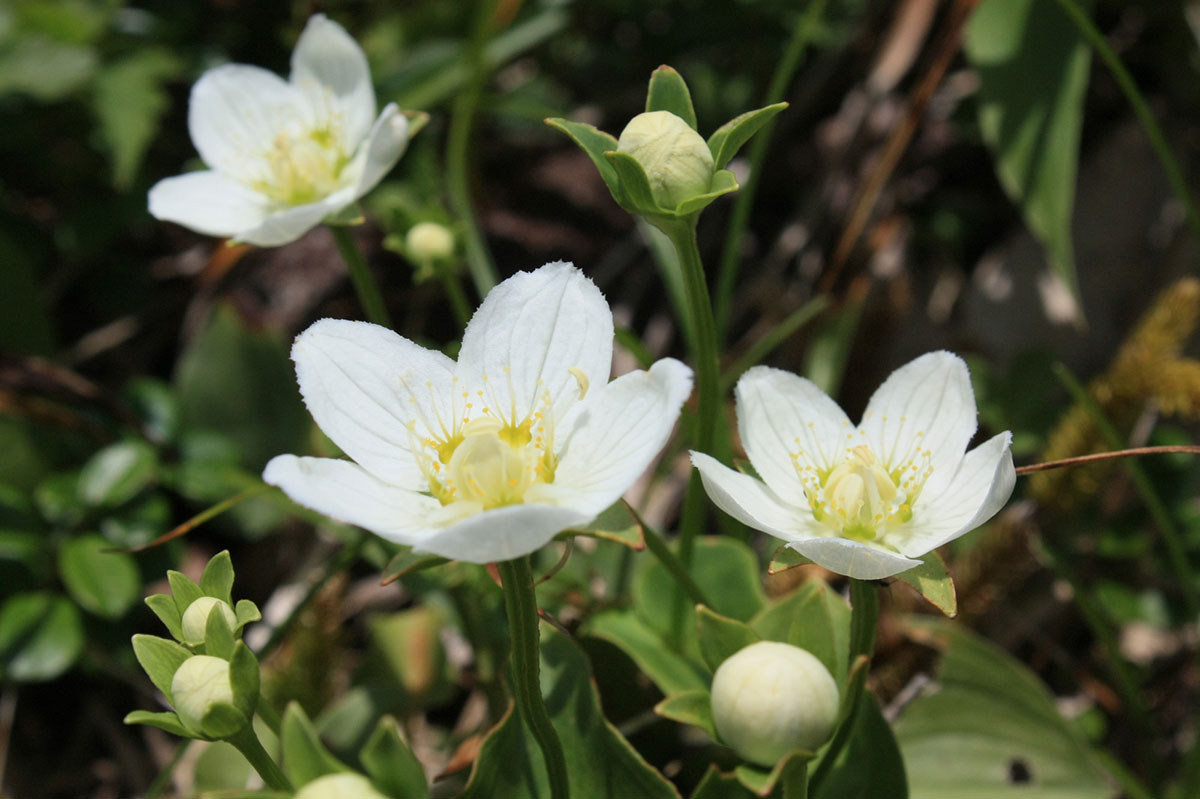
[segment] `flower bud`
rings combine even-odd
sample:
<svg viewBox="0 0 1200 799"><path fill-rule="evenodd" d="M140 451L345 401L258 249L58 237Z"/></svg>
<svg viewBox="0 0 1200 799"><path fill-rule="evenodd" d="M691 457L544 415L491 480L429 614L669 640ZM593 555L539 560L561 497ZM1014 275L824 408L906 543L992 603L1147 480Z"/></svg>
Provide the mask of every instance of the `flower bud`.
<svg viewBox="0 0 1200 799"><path fill-rule="evenodd" d="M441 224L426 221L418 223L408 230L405 240L405 250L411 260L422 264L450 258L454 254L455 241L452 232Z"/></svg>
<svg viewBox="0 0 1200 799"><path fill-rule="evenodd" d="M356 773L337 773L323 776L304 785L295 795L295 799L388 799L384 795L377 791L367 779Z"/></svg>
<svg viewBox="0 0 1200 799"><path fill-rule="evenodd" d="M714 172L714 160L706 141L681 118L667 111L653 111L637 115L627 125L619 137L617 151L628 154L638 161L646 174L654 201L664 209L673 210L684 200L707 193L710 189Z"/></svg>
<svg viewBox="0 0 1200 799"><path fill-rule="evenodd" d="M209 596L202 596L192 602L182 616L181 628L184 643L193 645L203 643L206 637L206 630L208 619L214 608L221 613L231 630L237 626L237 618L232 608L225 602L217 598Z"/></svg>
<svg viewBox="0 0 1200 799"><path fill-rule="evenodd" d="M171 687L174 708L181 721L191 730L202 731L204 717L214 705L221 703L233 705L234 699L229 662L213 656L197 655L189 658L177 669L173 677Z"/></svg>
<svg viewBox="0 0 1200 799"><path fill-rule="evenodd" d="M760 765L772 766L788 753L797 749L815 750L832 732L839 709L839 690L833 678L823 664L808 651L781 642L761 641L744 648L721 663L714 675L711 693L712 708L716 729L722 740L747 760Z"/></svg>

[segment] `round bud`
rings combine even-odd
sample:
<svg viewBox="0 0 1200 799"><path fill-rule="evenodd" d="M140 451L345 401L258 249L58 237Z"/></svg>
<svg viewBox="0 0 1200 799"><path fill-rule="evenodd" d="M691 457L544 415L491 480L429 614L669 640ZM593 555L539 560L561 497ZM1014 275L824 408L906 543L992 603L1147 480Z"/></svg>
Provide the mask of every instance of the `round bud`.
<svg viewBox="0 0 1200 799"><path fill-rule="evenodd" d="M185 661L174 674L171 685L173 704L177 714L187 728L201 732L203 719L213 705L219 703L234 704L234 699L229 662L213 656L195 655Z"/></svg>
<svg viewBox="0 0 1200 799"><path fill-rule="evenodd" d="M191 603L183 614L181 623L183 642L187 644L199 644L205 642L207 621L214 609L221 613L231 630L235 628L237 624L236 616L232 608L225 602L217 598L209 596L202 596Z"/></svg>
<svg viewBox="0 0 1200 799"><path fill-rule="evenodd" d="M377 791L367 779L356 773L339 773L322 776L303 786L295 795L295 799L388 799L384 795Z"/></svg>
<svg viewBox="0 0 1200 799"><path fill-rule="evenodd" d="M620 135L617 151L628 154L638 161L646 173L654 200L661 208L674 210L682 201L709 192L714 172L713 157L705 140L681 118L667 111L654 111L640 114L630 121Z"/></svg>
<svg viewBox="0 0 1200 799"><path fill-rule="evenodd" d="M452 232L441 224L426 221L418 223L408 230L405 240L405 250L411 259L419 263L427 263L450 258L454 254L455 242Z"/></svg>
<svg viewBox="0 0 1200 799"><path fill-rule="evenodd" d="M721 663L714 675L711 693L712 710L717 731L722 740L747 760L760 765L772 766L787 753L797 749L815 750L832 734L839 707L839 690L833 678L823 664L808 651L785 643L762 641L745 647Z"/></svg>

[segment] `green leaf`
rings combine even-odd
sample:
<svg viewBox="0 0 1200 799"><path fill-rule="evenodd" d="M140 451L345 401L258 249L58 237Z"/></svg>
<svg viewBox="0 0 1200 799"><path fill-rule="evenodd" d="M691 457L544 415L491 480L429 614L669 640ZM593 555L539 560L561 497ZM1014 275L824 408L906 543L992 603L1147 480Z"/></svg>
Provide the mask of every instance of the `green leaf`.
<svg viewBox="0 0 1200 799"><path fill-rule="evenodd" d="M664 777L648 765L605 718L585 655L575 643L549 626L543 624L541 640L541 680L548 710L563 747L570 779L572 799L676 799L680 795ZM492 799L497 796L527 799L548 799L549 793L542 755L530 733L511 708L485 739L461 799Z"/></svg>
<svg viewBox="0 0 1200 799"><path fill-rule="evenodd" d="M702 665L678 653L674 647L664 639L661 633L650 626L630 610L612 610L599 613L592 618L586 628L586 633L614 644L633 660L637 665L659 688L663 693L668 695L701 689L708 690L710 677Z"/></svg>
<svg viewBox="0 0 1200 799"><path fill-rule="evenodd" d="M1029 229L1046 249L1050 265L1079 301L1070 226L1074 199L1084 101L1089 76L1090 48L1059 4L1030 0L984 0L974 11L964 31L964 53L980 78L979 123L984 141L991 150L997 175L1010 198L1020 207Z"/></svg>
<svg viewBox="0 0 1200 799"><path fill-rule="evenodd" d="M628 212L650 216L669 215L672 211L660 207L655 200L646 174L643 167L634 157L620 151L614 151L603 154L616 173L625 202L621 203Z"/></svg>
<svg viewBox="0 0 1200 799"><path fill-rule="evenodd" d="M756 795L744 787L734 773L724 774L714 765L710 764L708 770L689 799L752 799Z"/></svg>
<svg viewBox="0 0 1200 799"><path fill-rule="evenodd" d="M133 636L132 643L135 655L140 665L157 688L167 697L168 701L172 701L172 682L176 672L182 664L192 656L191 652L178 643L157 636L138 634Z"/></svg>
<svg viewBox="0 0 1200 799"><path fill-rule="evenodd" d="M50 474L37 485L33 493L34 502L40 514L49 524L62 528L72 528L78 526L89 512L78 491L79 475L74 473L62 472Z"/></svg>
<svg viewBox="0 0 1200 799"><path fill-rule="evenodd" d="M955 588L952 577L948 573L945 563L936 551L931 551L921 558L922 565L896 575L897 578L911 586L948 617L954 617L957 613L957 601Z"/></svg>
<svg viewBox="0 0 1200 799"><path fill-rule="evenodd" d="M182 639L182 617L173 597L169 594L154 594L145 598L144 602L162 622L169 632L177 641Z"/></svg>
<svg viewBox="0 0 1200 799"><path fill-rule="evenodd" d="M697 539L692 564L692 575L711 603L713 611L746 623L767 603L757 557L747 544L728 537L708 536ZM672 633L671 598L675 596L675 584L664 567L655 560L645 559L633 585L634 603L639 613L655 628L665 633ZM691 618L684 629L694 629Z"/></svg>
<svg viewBox="0 0 1200 799"><path fill-rule="evenodd" d="M149 440L156 444L162 444L175 441L180 429L180 410L178 401L168 385L157 379L146 377L132 379L124 388L122 393L134 412L142 420L142 430Z"/></svg>
<svg viewBox="0 0 1200 799"><path fill-rule="evenodd" d="M108 512L99 522L99 531L114 547L125 549L133 549L149 543L167 531L170 527L172 509L170 503L164 494L158 491L150 491L118 508Z"/></svg>
<svg viewBox="0 0 1200 799"><path fill-rule="evenodd" d="M606 153L615 151L619 143L616 138L590 125L559 118L546 119L546 124L566 134L585 152L595 165L614 199L622 206L626 204L616 170L606 157Z"/></svg>
<svg viewBox="0 0 1200 799"><path fill-rule="evenodd" d="M167 575L169 585L181 618L191 604L204 595L198 584L181 572L174 570L168 570Z"/></svg>
<svg viewBox="0 0 1200 799"><path fill-rule="evenodd" d="M93 86L92 105L99 124L100 137L112 159L113 184L121 189L127 188L136 174L148 147L158 130L159 121L170 105L164 84L180 72L180 61L174 54L162 49L144 48L104 66L97 76Z"/></svg>
<svg viewBox="0 0 1200 799"><path fill-rule="evenodd" d="M79 610L65 597L43 592L16 594L7 598L0 607L0 680L20 682L40 682L54 679L71 667L82 650L85 641Z"/></svg>
<svg viewBox="0 0 1200 799"><path fill-rule="evenodd" d="M352 771L332 755L320 740L310 721L298 703L292 701L285 710L281 729L282 767L296 789L324 775Z"/></svg>
<svg viewBox="0 0 1200 799"><path fill-rule="evenodd" d="M920 799L948 799L965 796L980 799L1079 799L1117 795L1097 760L1074 726L1062 719L1051 693L1033 673L1002 649L963 628L943 620L910 618L907 623L911 635L942 650L936 687L910 703L896 722L896 735L908 769L911 792ZM1029 779L1016 785L1012 775L1018 768Z"/></svg>
<svg viewBox="0 0 1200 799"><path fill-rule="evenodd" d="M112 545L100 535L88 535L70 539L61 546L58 553L59 574L67 591L82 608L104 618L115 619L122 617L137 600L141 589L140 574L135 560L128 554L110 551Z"/></svg>
<svg viewBox="0 0 1200 799"><path fill-rule="evenodd" d="M697 120L687 84L679 73L670 66L662 65L653 71L649 83L645 108L645 112L667 111L683 119L693 131L697 129Z"/></svg>
<svg viewBox="0 0 1200 799"><path fill-rule="evenodd" d="M820 580L812 580L795 592L777 600L754 617L749 625L762 639L788 643L809 651L822 662L840 685L846 678L849 652L850 609L844 600Z"/></svg>
<svg viewBox="0 0 1200 799"><path fill-rule="evenodd" d="M719 740L716 730L712 711L710 691L706 689L688 691L668 696L657 704L654 708L655 713L678 722L698 727L703 730L715 741Z"/></svg>
<svg viewBox="0 0 1200 799"><path fill-rule="evenodd" d="M696 606L698 636L700 651L708 667L714 672L722 662L743 648L762 639L749 625L716 613L704 606Z"/></svg>
<svg viewBox="0 0 1200 799"><path fill-rule="evenodd" d="M708 140L708 145L714 160L714 167L719 170L723 169L746 142L776 115L789 105L785 102L781 102L743 113L718 128Z"/></svg>
<svg viewBox="0 0 1200 799"><path fill-rule="evenodd" d="M140 724L156 727L179 737L190 738L191 734L183 725L176 714L172 712L153 712L142 710L129 712L122 721L127 725Z"/></svg>
<svg viewBox="0 0 1200 799"><path fill-rule="evenodd" d="M383 717L359 754L363 767L373 783L394 799L426 799L429 795L428 783L421 765L405 742L400 737L398 724L391 716Z"/></svg>
<svg viewBox="0 0 1200 799"><path fill-rule="evenodd" d="M415 553L411 547L403 547L401 551L391 558L383 570L385 575L380 582L384 584L389 584L410 574L422 571L449 563L449 559L427 553Z"/></svg>
<svg viewBox="0 0 1200 799"><path fill-rule="evenodd" d="M234 581L234 572L230 555L227 549L211 557L201 576L199 586L204 595L217 598L232 606L232 589Z"/></svg>
<svg viewBox="0 0 1200 799"><path fill-rule="evenodd" d="M43 102L50 102L60 100L83 87L95 72L97 60L94 48L61 43L38 33L21 34L10 44L0 51L0 97L10 93L23 93Z"/></svg>
<svg viewBox="0 0 1200 799"><path fill-rule="evenodd" d="M262 617L260 612L256 604L250 600L242 599L236 603L235 610L235 617L237 620L237 627L239 630L247 624L260 621Z"/></svg>
<svg viewBox="0 0 1200 799"><path fill-rule="evenodd" d="M157 479L158 459L154 448L146 442L138 440L127 440L110 445L97 452L84 466L79 475L77 489L80 499L92 507L115 507L131 499Z"/></svg>
<svg viewBox="0 0 1200 799"><path fill-rule="evenodd" d="M582 527L568 530L556 537L584 536L618 543L636 551L645 549L644 532L634 513L624 501L618 501L598 515L593 521Z"/></svg>
<svg viewBox="0 0 1200 799"><path fill-rule="evenodd" d="M728 170L722 169L715 172L708 192L687 199L680 203L674 212L677 217L687 217L705 208L720 196L736 191L740 188L734 174Z"/></svg>
<svg viewBox="0 0 1200 799"><path fill-rule="evenodd" d="M823 763L821 778L814 774L810 786L810 799L844 799L848 797L868 797L885 796L889 799L908 799L909 785L906 776L906 758L902 758L891 728L885 720L873 695L864 693L850 722L849 738L832 764L826 769ZM970 796L974 799L984 799L975 793L956 793L954 797ZM945 768L947 755L943 752L941 766Z"/></svg>

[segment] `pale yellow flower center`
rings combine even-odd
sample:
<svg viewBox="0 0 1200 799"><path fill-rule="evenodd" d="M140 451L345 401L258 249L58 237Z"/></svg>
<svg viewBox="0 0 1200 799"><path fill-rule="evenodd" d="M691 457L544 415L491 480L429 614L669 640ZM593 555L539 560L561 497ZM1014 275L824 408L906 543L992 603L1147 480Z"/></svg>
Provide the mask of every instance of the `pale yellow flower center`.
<svg viewBox="0 0 1200 799"><path fill-rule="evenodd" d="M931 451L916 445L912 452L897 458L894 464L879 456L865 441L861 431L857 431L860 442L846 447L840 459L831 467L821 468L814 463L810 454L800 451L790 454L815 518L840 536L860 541L872 541L893 528L911 520L914 505L933 470L930 460ZM855 434L849 433L846 438L853 440ZM917 433L918 443L923 434Z"/></svg>
<svg viewBox="0 0 1200 799"><path fill-rule="evenodd" d="M283 130L277 134L270 147L263 155L267 173L252 186L269 197L285 205L301 205L314 202L332 193L342 186L342 172L350 159L340 145L342 137L332 122L323 127L304 130Z"/></svg>
<svg viewBox="0 0 1200 799"><path fill-rule="evenodd" d="M413 451L429 486L429 492L445 506L463 502L487 509L530 501L531 488L553 483L557 463L555 453L555 410L550 392L540 380L538 398L529 414L520 418L515 404L510 370L505 366L506 388L500 392L486 374L475 391L461 389L459 379L455 377L450 419L438 417L434 426L425 425L427 436L419 437L417 420L409 423ZM571 372L579 385L578 400L586 394L589 382L583 372L572 367Z"/></svg>

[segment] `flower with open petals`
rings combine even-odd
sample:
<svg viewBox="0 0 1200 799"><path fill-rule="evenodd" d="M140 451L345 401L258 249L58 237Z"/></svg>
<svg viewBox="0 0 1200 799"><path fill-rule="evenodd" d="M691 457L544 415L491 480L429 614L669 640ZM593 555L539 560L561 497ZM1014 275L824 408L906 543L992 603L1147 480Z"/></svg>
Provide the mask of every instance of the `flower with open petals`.
<svg viewBox="0 0 1200 799"><path fill-rule="evenodd" d="M879 579L917 567L921 556L985 523L1006 503L1014 487L1015 474L1010 451L1011 434L1004 431L968 452L967 447L976 430L976 405L965 362L949 352L931 352L896 370L872 396L861 422L856 428L837 404L809 380L769 367L753 367L737 382L736 395L739 432L751 463L762 479L741 474L698 452L691 455L711 499L723 510L752 527L782 538L800 554L837 573L860 579Z"/></svg>
<svg viewBox="0 0 1200 799"><path fill-rule="evenodd" d="M149 211L158 219L175 222L204 234L227 237L261 246L278 246L294 240L329 216L339 213L373 188L402 155L409 136L408 121L394 104L388 104L376 118L376 101L364 52L340 25L319 14L309 19L293 51L289 81L256 66L230 63L207 71L191 89L188 121L191 138L208 169L162 180L149 191Z"/></svg>
<svg viewBox="0 0 1200 799"><path fill-rule="evenodd" d="M665 443L691 387L691 370L674 359L659 360L649 370L630 373L609 382L614 331L611 311L597 287L570 264L559 262L507 279L490 292L467 326L457 362L373 324L322 319L298 336L292 350L301 392L317 424L353 461L285 455L274 458L263 473L265 481L281 488L297 503L422 551L477 564L512 559L541 547L560 531L585 524L622 496Z"/></svg>

